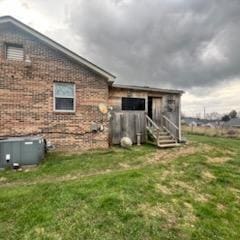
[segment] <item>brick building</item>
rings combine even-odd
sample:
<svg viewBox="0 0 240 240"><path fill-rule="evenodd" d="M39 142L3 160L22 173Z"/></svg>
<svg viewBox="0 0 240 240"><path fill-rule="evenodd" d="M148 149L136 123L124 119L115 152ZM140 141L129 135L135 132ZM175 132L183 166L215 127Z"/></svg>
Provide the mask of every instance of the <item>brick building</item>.
<svg viewBox="0 0 240 240"><path fill-rule="evenodd" d="M0 18L0 137L35 135L42 135L58 149L65 150L81 150L99 148L107 148L109 144L109 120L108 115L102 114L99 110L99 104L108 105L109 99L109 91L112 91L112 84L115 78L113 75L74 53L28 26L11 17L7 16ZM182 92L172 92L179 96Z"/></svg>

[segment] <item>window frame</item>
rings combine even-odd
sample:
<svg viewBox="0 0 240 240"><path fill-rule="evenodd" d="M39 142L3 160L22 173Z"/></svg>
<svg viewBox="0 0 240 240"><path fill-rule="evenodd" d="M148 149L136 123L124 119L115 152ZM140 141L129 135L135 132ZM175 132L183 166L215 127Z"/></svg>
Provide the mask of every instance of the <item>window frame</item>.
<svg viewBox="0 0 240 240"><path fill-rule="evenodd" d="M71 82L54 82L53 85L53 111L57 113L75 113L76 111L76 84ZM59 84L72 84L74 88L73 90L74 92L73 97L63 97L61 98L66 98L73 99L73 110L70 110L56 109L56 98L60 98L62 97L57 97L56 94L56 85Z"/></svg>
<svg viewBox="0 0 240 240"><path fill-rule="evenodd" d="M124 111L140 111L145 112L146 110L146 99L145 98L133 97L121 97L121 110ZM131 109L123 109L123 99L133 99L144 100L144 110L140 109L142 110L138 110L134 109L135 110Z"/></svg>
<svg viewBox="0 0 240 240"><path fill-rule="evenodd" d="M21 44L11 43L5 42L5 59L8 61L13 61L24 62L25 60L25 49L23 45ZM23 59L19 60L20 59L9 59L8 56L8 48L10 47L21 48L23 51Z"/></svg>

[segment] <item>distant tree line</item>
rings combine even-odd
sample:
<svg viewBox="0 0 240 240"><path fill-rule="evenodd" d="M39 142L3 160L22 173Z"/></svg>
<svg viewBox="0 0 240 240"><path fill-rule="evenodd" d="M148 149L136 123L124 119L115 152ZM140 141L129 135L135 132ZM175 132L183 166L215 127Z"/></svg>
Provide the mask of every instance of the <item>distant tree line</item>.
<svg viewBox="0 0 240 240"><path fill-rule="evenodd" d="M236 110L232 110L229 114L226 114L222 117L222 121L226 122L234 118L237 118L237 111Z"/></svg>

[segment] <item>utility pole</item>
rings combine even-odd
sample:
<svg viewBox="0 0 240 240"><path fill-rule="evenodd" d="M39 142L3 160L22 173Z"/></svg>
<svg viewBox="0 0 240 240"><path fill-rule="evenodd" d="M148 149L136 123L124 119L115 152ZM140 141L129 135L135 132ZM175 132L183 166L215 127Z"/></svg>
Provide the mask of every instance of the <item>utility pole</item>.
<svg viewBox="0 0 240 240"><path fill-rule="evenodd" d="M204 107L204 119L206 119L206 109L204 105L203 109Z"/></svg>

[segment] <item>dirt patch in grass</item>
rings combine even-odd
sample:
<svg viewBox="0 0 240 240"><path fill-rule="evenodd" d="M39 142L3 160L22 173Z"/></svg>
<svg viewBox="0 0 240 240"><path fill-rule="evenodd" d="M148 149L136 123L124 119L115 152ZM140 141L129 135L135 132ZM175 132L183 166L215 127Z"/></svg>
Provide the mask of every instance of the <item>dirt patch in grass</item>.
<svg viewBox="0 0 240 240"><path fill-rule="evenodd" d="M148 203L146 204L142 204L138 206L138 210L143 217L147 219L156 218L160 219L163 221L162 226L163 227L167 229L177 226L178 222L178 217L179 215L175 209L174 210L173 204L169 203L159 203L156 205L152 205Z"/></svg>
<svg viewBox="0 0 240 240"><path fill-rule="evenodd" d="M4 177L0 177L0 183L3 183L7 181L7 178Z"/></svg>
<svg viewBox="0 0 240 240"><path fill-rule="evenodd" d="M161 204L154 205L152 206L149 204L140 204L138 207L138 209L143 216L148 217L160 217L164 215L168 214L169 210L167 207Z"/></svg>
<svg viewBox="0 0 240 240"><path fill-rule="evenodd" d="M61 181L68 181L77 179L79 176L75 175L74 175L69 174L64 176L58 179Z"/></svg>
<svg viewBox="0 0 240 240"><path fill-rule="evenodd" d="M170 183L173 187L174 190L171 192L176 191L174 192L183 190L184 191L191 196L191 198L197 201L197 202L201 202L204 203L209 201L209 196L206 194L201 193L195 186L191 185L188 183L181 181L177 180L172 183L170 181Z"/></svg>
<svg viewBox="0 0 240 240"><path fill-rule="evenodd" d="M209 163L220 164L222 164L230 160L232 160L228 157L222 156L224 157L208 157L207 160Z"/></svg>
<svg viewBox="0 0 240 240"><path fill-rule="evenodd" d="M229 187L231 188L227 188L232 192L235 193L240 194L240 190L232 187Z"/></svg>
<svg viewBox="0 0 240 240"><path fill-rule="evenodd" d="M183 208L184 213L183 217L183 221L181 225L183 226L190 227L188 226L193 227L194 227L194 223L196 222L197 218L194 212L194 210L193 206L189 203L185 202L184 205L185 208Z"/></svg>
<svg viewBox="0 0 240 240"><path fill-rule="evenodd" d="M205 180L210 181L216 179L216 178L212 173L207 170L204 170L202 173L202 178Z"/></svg>
<svg viewBox="0 0 240 240"><path fill-rule="evenodd" d="M183 227L187 227L192 226L193 228L195 221L196 223L197 218L194 212L193 206L189 203L185 202L181 205L176 199L172 199L172 201L168 203L158 203L157 205L145 204L140 204L138 207L138 211L146 218L160 218L164 220L166 222L162 225L168 228L170 228L174 226Z"/></svg>
<svg viewBox="0 0 240 240"><path fill-rule="evenodd" d="M198 145L191 143L187 144L189 145L184 145L178 148L166 149L167 150L158 149L156 153L146 160L146 163L151 164L151 163L162 162L160 163L165 164L169 161L173 160L179 157L182 157L196 154L197 153L203 153L211 151L215 148L205 144L198 144Z"/></svg>
<svg viewBox="0 0 240 240"><path fill-rule="evenodd" d="M36 239L47 239L60 240L63 238L60 236L61 235L54 232L50 232L52 233L45 231L45 228L41 227L36 227L36 228L29 232L29 238Z"/></svg>
<svg viewBox="0 0 240 240"><path fill-rule="evenodd" d="M150 157L152 158L148 158L146 162L149 164L150 163L154 163L159 162L166 163L166 161L172 160L178 157L186 155L194 154L197 150L195 147L189 146L185 146L187 147L181 147L177 150L175 149L161 150L157 150L156 154Z"/></svg>
<svg viewBox="0 0 240 240"><path fill-rule="evenodd" d="M35 229L35 233L39 236L43 236L45 232L45 229L42 227L36 227Z"/></svg>
<svg viewBox="0 0 240 240"><path fill-rule="evenodd" d="M178 176L181 174L178 172L173 168L169 168L167 169L160 173L162 174L159 175L159 179L162 181L164 181L171 178L174 178L174 176Z"/></svg>
<svg viewBox="0 0 240 240"><path fill-rule="evenodd" d="M210 196L206 194L198 193L197 195L196 193L195 199L197 202L206 203L209 201Z"/></svg>
<svg viewBox="0 0 240 240"><path fill-rule="evenodd" d="M172 194L172 193L171 189L166 186L162 184L156 184L155 187L157 191L159 191L164 194L168 195Z"/></svg>
<svg viewBox="0 0 240 240"><path fill-rule="evenodd" d="M239 202L240 198L240 190L233 187L231 187L227 189L230 190L234 195Z"/></svg>
<svg viewBox="0 0 240 240"><path fill-rule="evenodd" d="M219 164L223 164L229 161L233 158L236 157L237 152L233 150L229 150L222 148L216 148L216 147L211 150L213 151L210 151L207 157L207 161L208 163Z"/></svg>
<svg viewBox="0 0 240 240"><path fill-rule="evenodd" d="M42 179L38 179L34 181L24 181L8 182L4 182L4 184L0 182L0 187L21 186L28 186L40 184L50 183L55 182L55 183L59 182L63 182L72 181L80 179L84 179L95 176L104 175L110 173L117 172L119 173L123 171L122 169L113 171L114 170L109 169L105 169L107 170L95 172L87 174L79 173L75 173L64 175L59 177L51 176L46 177Z"/></svg>
<svg viewBox="0 0 240 240"><path fill-rule="evenodd" d="M188 184L187 183L182 181L176 180L177 181L173 182L173 184L175 187L176 188L180 188L186 190L190 192L196 192L195 188L193 188L195 187Z"/></svg>
<svg viewBox="0 0 240 240"><path fill-rule="evenodd" d="M222 212L224 212L226 210L226 206L224 206L224 205L219 203L218 205L217 203L217 209Z"/></svg>
<svg viewBox="0 0 240 240"><path fill-rule="evenodd" d="M119 163L119 166L123 168L128 169L131 167L129 164L125 163Z"/></svg>

